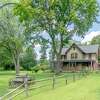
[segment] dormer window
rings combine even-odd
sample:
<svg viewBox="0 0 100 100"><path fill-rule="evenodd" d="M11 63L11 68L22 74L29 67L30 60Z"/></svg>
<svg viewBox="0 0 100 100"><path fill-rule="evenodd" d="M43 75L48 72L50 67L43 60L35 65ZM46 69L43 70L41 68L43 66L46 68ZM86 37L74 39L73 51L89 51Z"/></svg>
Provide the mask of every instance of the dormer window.
<svg viewBox="0 0 100 100"><path fill-rule="evenodd" d="M77 59L78 58L78 54L76 53L72 53L71 55L71 59Z"/></svg>
<svg viewBox="0 0 100 100"><path fill-rule="evenodd" d="M78 57L78 54L76 52L75 54L75 59L79 58Z"/></svg>
<svg viewBox="0 0 100 100"><path fill-rule="evenodd" d="M75 50L75 47L73 47L73 50Z"/></svg>
<svg viewBox="0 0 100 100"><path fill-rule="evenodd" d="M74 59L74 53L71 54L71 59Z"/></svg>

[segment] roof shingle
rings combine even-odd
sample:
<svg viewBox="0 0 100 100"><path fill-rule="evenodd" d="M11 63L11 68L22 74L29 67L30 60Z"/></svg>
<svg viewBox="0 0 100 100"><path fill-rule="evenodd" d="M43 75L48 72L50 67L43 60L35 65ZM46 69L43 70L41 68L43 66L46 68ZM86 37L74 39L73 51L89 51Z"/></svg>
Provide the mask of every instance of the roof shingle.
<svg viewBox="0 0 100 100"><path fill-rule="evenodd" d="M96 53L98 51L99 47L99 45L82 45L76 44L79 48L80 49L85 53ZM68 48L62 48L62 50L61 55L65 55L65 54L70 47Z"/></svg>

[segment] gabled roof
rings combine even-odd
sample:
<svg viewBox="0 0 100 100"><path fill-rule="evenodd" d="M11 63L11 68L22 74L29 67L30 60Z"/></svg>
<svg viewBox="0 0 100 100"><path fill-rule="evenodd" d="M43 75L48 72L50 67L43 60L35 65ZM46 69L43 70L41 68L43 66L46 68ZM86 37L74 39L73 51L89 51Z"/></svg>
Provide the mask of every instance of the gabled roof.
<svg viewBox="0 0 100 100"><path fill-rule="evenodd" d="M62 48L62 50L61 55L65 55L65 54L69 48Z"/></svg>
<svg viewBox="0 0 100 100"><path fill-rule="evenodd" d="M99 47L99 45L87 45L85 46L77 46L85 53L96 53L98 51Z"/></svg>
<svg viewBox="0 0 100 100"><path fill-rule="evenodd" d="M75 44L76 43L72 44L69 48L62 48L62 50L61 55L65 55L66 52L74 45L75 45L84 53L97 53L98 49L99 49L99 45L83 45Z"/></svg>

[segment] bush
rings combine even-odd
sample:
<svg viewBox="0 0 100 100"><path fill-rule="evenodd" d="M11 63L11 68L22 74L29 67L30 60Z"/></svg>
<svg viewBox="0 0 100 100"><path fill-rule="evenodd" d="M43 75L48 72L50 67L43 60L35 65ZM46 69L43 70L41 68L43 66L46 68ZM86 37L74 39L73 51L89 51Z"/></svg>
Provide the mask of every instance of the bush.
<svg viewBox="0 0 100 100"><path fill-rule="evenodd" d="M37 65L32 68L32 73L33 71L37 73L40 69L40 65Z"/></svg>
<svg viewBox="0 0 100 100"><path fill-rule="evenodd" d="M39 70L44 71L45 71L49 69L48 65L41 63L43 64L38 64L32 68L32 72L33 71L37 73Z"/></svg>

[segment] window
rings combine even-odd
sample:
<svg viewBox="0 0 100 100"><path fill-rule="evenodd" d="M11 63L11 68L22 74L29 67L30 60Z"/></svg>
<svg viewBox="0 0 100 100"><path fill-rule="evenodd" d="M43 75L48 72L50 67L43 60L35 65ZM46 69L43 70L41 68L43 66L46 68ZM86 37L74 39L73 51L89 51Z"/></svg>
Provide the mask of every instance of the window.
<svg viewBox="0 0 100 100"><path fill-rule="evenodd" d="M62 55L61 58L62 60L67 59L67 56L66 55Z"/></svg>
<svg viewBox="0 0 100 100"><path fill-rule="evenodd" d="M71 54L71 59L74 59L74 53Z"/></svg>
<svg viewBox="0 0 100 100"><path fill-rule="evenodd" d="M77 53L73 54L75 55L75 59L79 58L78 57L78 54Z"/></svg>
<svg viewBox="0 0 100 100"><path fill-rule="evenodd" d="M75 47L73 47L73 50L75 50Z"/></svg>
<svg viewBox="0 0 100 100"><path fill-rule="evenodd" d="M66 59L66 56L64 54L64 59Z"/></svg>
<svg viewBox="0 0 100 100"><path fill-rule="evenodd" d="M76 53L72 53L71 55L71 59L77 59L78 58L78 54Z"/></svg>
<svg viewBox="0 0 100 100"><path fill-rule="evenodd" d="M89 59L91 59L91 54L89 54Z"/></svg>

